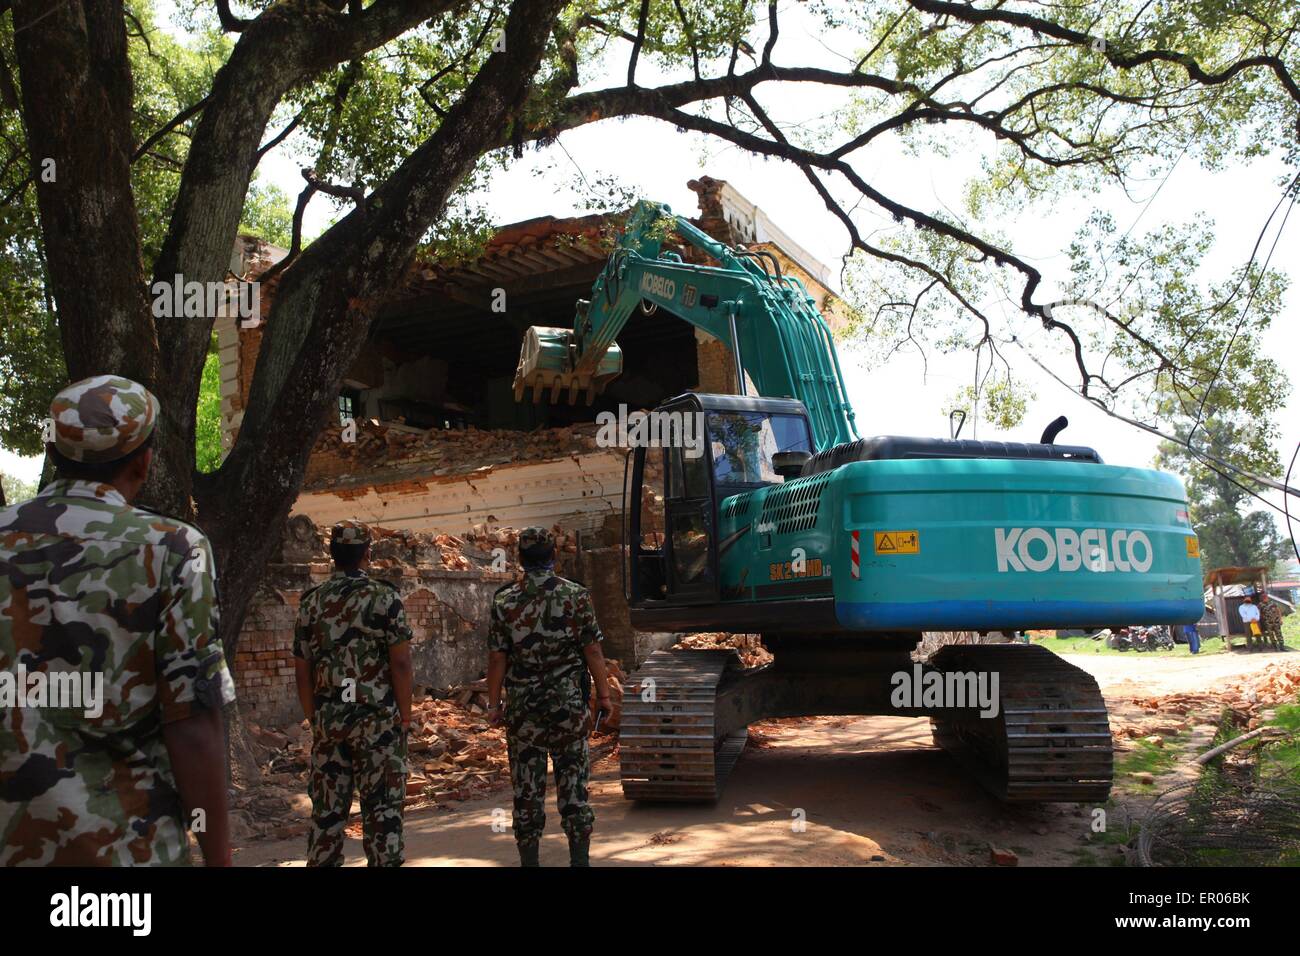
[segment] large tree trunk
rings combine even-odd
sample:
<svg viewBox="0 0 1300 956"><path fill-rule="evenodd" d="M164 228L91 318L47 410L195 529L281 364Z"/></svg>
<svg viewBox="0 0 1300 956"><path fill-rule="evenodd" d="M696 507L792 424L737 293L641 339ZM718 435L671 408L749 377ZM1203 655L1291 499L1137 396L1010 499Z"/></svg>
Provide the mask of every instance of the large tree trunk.
<svg viewBox="0 0 1300 956"><path fill-rule="evenodd" d="M149 319L138 221L130 179L132 82L127 56L127 38L121 0L63 3L53 10L47 0L17 0L13 6L16 57L21 77L23 114L42 226L49 284L58 310L65 359L71 380L112 371L149 384L156 380L157 335Z"/></svg>
<svg viewBox="0 0 1300 956"><path fill-rule="evenodd" d="M315 242L283 273L266 332L241 433L227 461L212 476L194 473L194 413L212 319L152 319L131 186L131 81L121 0L71 0L53 12L43 0L20 0L15 6L16 40L29 142L35 158L42 223L69 370L74 377L105 372L121 373L151 386L163 405L154 478L145 499L165 512L196 520L213 542L218 561L224 640L232 655L242 620L303 480L307 458L383 300L404 272L421 238L442 214L448 197L486 151L496 146L521 112L562 0L518 0L506 20L504 48L490 57L437 131L359 208ZM336 11L321 0L282 0L250 24L215 81L192 141L169 232L155 270L156 280L223 281L259 144L275 106L288 90L338 63L362 54L432 16L465 5L465 0L379 0L359 14ZM43 155L56 158L58 175L51 183L39 179Z"/></svg>
<svg viewBox="0 0 1300 956"><path fill-rule="evenodd" d="M505 50L490 57L459 102L428 141L421 145L367 201L314 243L283 273L264 336L244 419L236 444L220 470L194 485L200 521L211 534L222 568L223 628L231 651L246 609L301 486L311 448L334 405L340 382L364 343L379 306L404 273L422 236L442 213L449 195L518 115L542 55L552 21L564 0L518 2L507 20Z"/></svg>

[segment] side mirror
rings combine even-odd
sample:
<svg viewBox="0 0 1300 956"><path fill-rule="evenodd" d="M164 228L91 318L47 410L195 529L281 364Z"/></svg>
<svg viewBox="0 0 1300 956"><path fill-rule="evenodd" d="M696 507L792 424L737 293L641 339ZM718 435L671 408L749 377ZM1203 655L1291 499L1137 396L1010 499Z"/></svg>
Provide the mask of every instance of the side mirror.
<svg viewBox="0 0 1300 956"><path fill-rule="evenodd" d="M811 454L805 451L787 451L774 454L773 459L773 469L783 480L787 480L799 477L805 464L812 458Z"/></svg>

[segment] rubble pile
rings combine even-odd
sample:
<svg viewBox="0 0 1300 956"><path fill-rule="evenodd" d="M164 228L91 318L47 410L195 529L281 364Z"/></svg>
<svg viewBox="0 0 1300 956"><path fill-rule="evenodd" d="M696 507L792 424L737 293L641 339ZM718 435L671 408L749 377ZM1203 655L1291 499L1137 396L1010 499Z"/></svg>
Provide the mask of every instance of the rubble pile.
<svg viewBox="0 0 1300 956"><path fill-rule="evenodd" d="M1165 738L1198 724L1217 723L1226 711L1234 725L1250 730L1263 723L1262 711L1278 705L1295 702L1300 695L1300 662L1271 664L1261 670L1224 683L1212 690L1130 698L1128 702L1137 710L1114 734L1121 738Z"/></svg>
<svg viewBox="0 0 1300 956"><path fill-rule="evenodd" d="M413 704L412 723L408 740L408 769L406 807L430 806L466 800L509 786L509 774L504 727L493 727L486 721L486 684L482 681L452 690L450 699L424 699ZM234 839L289 838L306 834L312 808L307 793L311 748L311 733L306 721L279 729L246 724L247 734L262 774L255 780L238 780L231 808Z"/></svg>
<svg viewBox="0 0 1300 956"><path fill-rule="evenodd" d="M476 798L510 786L505 727L489 725L486 679L452 688L445 699L427 698L414 702L408 742L408 771L405 808L429 808ZM244 728L260 774L250 781L235 774L235 795L231 802L232 839L239 841L258 839L289 839L307 835L312 807L307 792L311 752L311 734L307 720L281 728L264 728L248 722ZM612 709L592 742L615 742L622 710L623 683L628 679L618 660L606 660ZM359 817L355 815L347 828L350 835L360 836ZM591 704L594 719L597 698L593 688Z"/></svg>
<svg viewBox="0 0 1300 956"><path fill-rule="evenodd" d="M434 804L465 800L509 785L509 771L504 728L491 726L486 719L486 681L480 682L453 690L451 698L444 700L424 700L414 704L408 746L407 806Z"/></svg>
<svg viewBox="0 0 1300 956"><path fill-rule="evenodd" d="M628 678L618 659L606 658L607 678L611 701L611 711L601 724L597 736L608 734L616 735L621 725L622 704L625 684ZM592 701L593 721L595 714L596 706L595 691L593 687Z"/></svg>
<svg viewBox="0 0 1300 956"><path fill-rule="evenodd" d="M387 464L421 463L430 466L433 474L458 474L519 460L537 461L598 452L595 422L533 431L481 430L471 426L464 429L417 429L398 423L386 423L373 419L356 421L355 441L344 441L343 427L331 426L321 433L312 455L326 453L373 468Z"/></svg>
<svg viewBox="0 0 1300 956"><path fill-rule="evenodd" d="M1300 662L1289 662L1270 665L1260 671L1228 683L1221 695L1231 699L1233 707L1243 705L1247 708L1269 707L1294 701L1300 694Z"/></svg>
<svg viewBox="0 0 1300 956"><path fill-rule="evenodd" d="M438 568L454 570L486 570L515 573L521 570L516 558L519 529L477 525L469 532L461 535L393 529L371 524L373 538L370 555L370 568L377 574L400 568ZM295 556L299 560L316 564L329 562L328 544L331 528L318 524L309 538L299 530L300 540L309 540L308 550ZM576 555L579 549L576 533L554 527L557 554Z"/></svg>
<svg viewBox="0 0 1300 956"><path fill-rule="evenodd" d="M744 667L751 668L762 666L772 661L774 657L763 644L761 634L733 634L722 632L707 632L683 636L673 649L680 650L708 650L731 649L737 651Z"/></svg>
<svg viewBox="0 0 1300 956"><path fill-rule="evenodd" d="M478 540L470 537L374 527L370 561L371 567L379 572L402 566L427 567L439 567L452 570L472 570L492 566L495 556L492 548L500 546L489 538ZM496 566L501 570L513 570L517 567L512 562L513 551L506 549L503 567L499 559ZM322 529L327 536L329 529Z"/></svg>

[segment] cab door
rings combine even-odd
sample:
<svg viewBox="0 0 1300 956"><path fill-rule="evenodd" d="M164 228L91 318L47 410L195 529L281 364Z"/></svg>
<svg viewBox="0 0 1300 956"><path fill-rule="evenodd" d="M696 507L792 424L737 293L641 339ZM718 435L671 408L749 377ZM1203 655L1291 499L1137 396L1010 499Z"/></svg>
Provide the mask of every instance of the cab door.
<svg viewBox="0 0 1300 956"><path fill-rule="evenodd" d="M666 489L665 520L666 529L667 587L669 600L684 603L706 603L718 600L717 549L712 467L702 448L672 447L665 449Z"/></svg>

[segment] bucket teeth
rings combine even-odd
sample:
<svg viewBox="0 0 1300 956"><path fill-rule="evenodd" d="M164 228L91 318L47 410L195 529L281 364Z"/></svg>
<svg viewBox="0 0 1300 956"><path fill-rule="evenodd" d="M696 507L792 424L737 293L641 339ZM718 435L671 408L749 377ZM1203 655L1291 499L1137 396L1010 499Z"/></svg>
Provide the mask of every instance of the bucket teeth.
<svg viewBox="0 0 1300 956"><path fill-rule="evenodd" d="M568 373L552 373L539 372L517 378L513 387L516 402L522 402L530 392L534 403L540 403L546 399L553 404L557 404L564 400L570 405L576 405L580 398L587 405L591 405L601 390L600 386L594 382L585 382L578 377Z"/></svg>
<svg viewBox="0 0 1300 956"><path fill-rule="evenodd" d="M585 393L586 403L591 404L609 382L622 373L622 352L615 343L605 349L599 360L584 364L578 360L578 348L571 330L534 326L526 331L513 384L515 401L523 401L528 389L532 387L534 403L542 403L544 390L549 390L550 403L559 403L563 395L571 406L576 404L580 393Z"/></svg>

